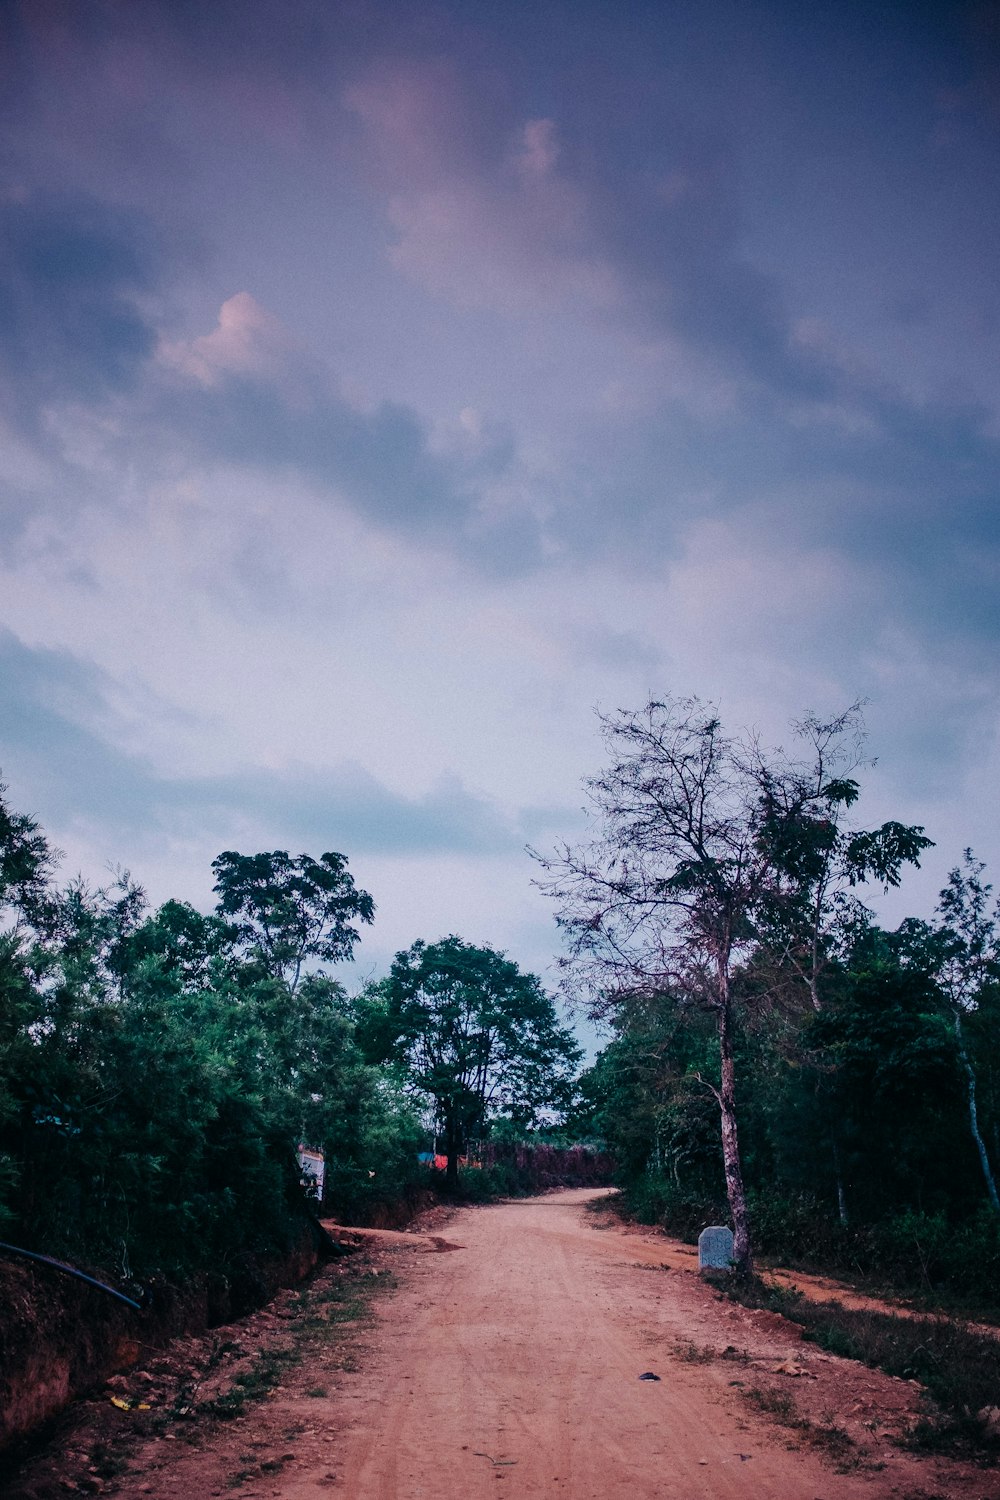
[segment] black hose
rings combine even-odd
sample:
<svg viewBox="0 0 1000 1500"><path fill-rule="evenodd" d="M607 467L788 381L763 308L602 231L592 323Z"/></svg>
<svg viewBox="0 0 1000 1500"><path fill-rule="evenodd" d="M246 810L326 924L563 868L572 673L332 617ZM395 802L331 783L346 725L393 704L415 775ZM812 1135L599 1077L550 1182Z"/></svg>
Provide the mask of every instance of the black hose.
<svg viewBox="0 0 1000 1500"><path fill-rule="evenodd" d="M4 1242L0 1242L0 1251L27 1259L50 1267L62 1273L80 1280L94 1287L138 1311L142 1311L142 1305L113 1288L76 1268L47 1256L30 1251Z"/></svg>

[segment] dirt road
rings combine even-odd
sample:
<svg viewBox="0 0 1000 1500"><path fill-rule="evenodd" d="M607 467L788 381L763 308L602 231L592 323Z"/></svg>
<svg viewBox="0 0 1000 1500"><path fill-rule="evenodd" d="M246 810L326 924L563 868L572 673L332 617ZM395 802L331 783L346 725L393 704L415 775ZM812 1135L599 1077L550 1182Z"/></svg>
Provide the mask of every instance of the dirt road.
<svg viewBox="0 0 1000 1500"><path fill-rule="evenodd" d="M377 1237L372 1265L396 1272L396 1290L376 1300L373 1320L330 1354L313 1345L303 1363L282 1373L270 1397L236 1422L214 1425L180 1443L170 1430L146 1436L130 1455L125 1473L97 1481L104 1492L176 1500L228 1494L301 1500L340 1495L356 1500L524 1500L542 1496L579 1500L729 1500L855 1500L1000 1496L1000 1475L934 1458L915 1456L892 1441L919 1413L920 1393L913 1386L803 1346L797 1330L771 1314L748 1311L718 1298L692 1271L690 1254L648 1232L630 1232L585 1208L594 1190L570 1190L536 1199L459 1211L430 1238L406 1234ZM293 1293L268 1316L282 1335L295 1317Z"/></svg>
<svg viewBox="0 0 1000 1500"><path fill-rule="evenodd" d="M816 1353L804 1355L796 1331L778 1319L718 1302L694 1277L660 1269L667 1261L662 1241L595 1225L583 1206L593 1191L571 1191L458 1215L446 1235L465 1249L423 1259L402 1295L386 1308L371 1380L360 1382L339 1425L342 1489L355 1500L463 1500L500 1494L589 1500L752 1496L812 1500L886 1493L915 1480L919 1465L897 1453L887 1475L882 1443L858 1423L867 1453L832 1443L846 1474L832 1471L823 1432L841 1417L796 1429L763 1421L745 1393L780 1388L775 1403L789 1420L808 1422L795 1398L807 1390L811 1408L824 1375L830 1413L841 1413L846 1382L862 1405L869 1390L881 1385L887 1420L907 1421L916 1407L914 1388ZM789 1358L802 1376L773 1375ZM971 1492L986 1494L979 1475Z"/></svg>

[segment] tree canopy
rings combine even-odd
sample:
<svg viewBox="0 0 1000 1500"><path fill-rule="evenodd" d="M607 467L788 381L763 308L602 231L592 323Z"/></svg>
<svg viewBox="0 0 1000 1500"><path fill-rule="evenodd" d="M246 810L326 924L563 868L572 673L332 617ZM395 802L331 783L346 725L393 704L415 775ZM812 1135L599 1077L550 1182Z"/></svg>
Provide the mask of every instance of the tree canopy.
<svg viewBox="0 0 1000 1500"><path fill-rule="evenodd" d="M356 887L344 854L326 852L317 860L304 853L293 857L283 850L250 855L226 851L213 860L219 915L231 920L233 936L265 974L285 981L293 994L301 981L304 965L310 958L333 963L350 957L359 938L358 923L371 924L375 909L372 896Z"/></svg>
<svg viewBox="0 0 1000 1500"><path fill-rule="evenodd" d="M481 1128L491 1112L516 1116L524 1127L533 1123L544 1108L568 1104L568 1087L581 1053L570 1032L559 1024L555 1009L536 976L521 972L515 962L488 946L474 946L453 935L432 945L420 940L395 956L388 978L370 988L360 1003L359 1024L360 1043L371 1061L396 1061L414 1086L432 1097L444 1128L449 1181L457 1181L458 1158L470 1136Z"/></svg>

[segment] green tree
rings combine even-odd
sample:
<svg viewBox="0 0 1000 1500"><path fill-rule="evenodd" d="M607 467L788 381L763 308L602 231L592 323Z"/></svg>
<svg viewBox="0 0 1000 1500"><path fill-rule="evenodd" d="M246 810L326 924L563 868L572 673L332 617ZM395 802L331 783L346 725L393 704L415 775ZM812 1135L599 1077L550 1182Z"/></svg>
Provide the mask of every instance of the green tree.
<svg viewBox="0 0 1000 1500"><path fill-rule="evenodd" d="M283 981L293 995L302 980L304 964L313 959L332 963L350 958L360 935L357 923L371 924L375 908L371 895L356 886L343 854L327 852L318 861L305 854L292 857L284 850L247 855L227 850L213 861L219 915L230 921L234 940L243 948L252 964L263 974Z"/></svg>
<svg viewBox="0 0 1000 1500"><path fill-rule="evenodd" d="M890 820L871 830L850 825L849 813L861 793L855 773L864 765L865 730L860 702L828 721L810 713L792 726L804 754L764 751L754 736L741 753L759 802L760 840L774 864L755 915L755 966L759 974L769 969L771 988L804 988L814 1011L823 1008L823 976L872 920L872 914L857 893L871 881L886 889L899 886L903 865L918 865L921 854L933 844L922 828Z"/></svg>
<svg viewBox="0 0 1000 1500"><path fill-rule="evenodd" d="M828 1076L828 1085L839 1122L854 1209L868 1221L882 1217L891 1209L916 1204L943 1206L958 1194L970 1174L961 1170L961 1092L955 1047L939 987L924 965L911 963L897 935L870 928L852 956L841 994L808 1023L802 1041L803 1055Z"/></svg>
<svg viewBox="0 0 1000 1500"><path fill-rule="evenodd" d="M6 787L0 783L0 1225L14 1215L12 1204L22 1176L23 1163L21 1147L24 1131L25 1097L35 1077L35 1046L31 1034L43 1011L37 985L37 968L41 961L40 932L54 923L56 906L50 887L55 857L35 820L16 812L6 803Z"/></svg>
<svg viewBox="0 0 1000 1500"><path fill-rule="evenodd" d="M710 1016L667 993L634 996L625 1002L612 1021L615 1035L580 1081L576 1123L607 1143L623 1181L633 1190L645 1178L669 1184L676 1193L718 1198L722 1186L719 1168L717 1114L711 1093L702 1080L713 1071L713 1034Z"/></svg>
<svg viewBox="0 0 1000 1500"><path fill-rule="evenodd" d="M432 1098L444 1128L449 1186L457 1186L458 1158L467 1139L495 1112L515 1117L529 1126L546 1107L565 1107L580 1051L570 1032L559 1024L554 1007L535 975L522 973L514 962L488 946L477 947L451 935L433 945L420 941L396 955L387 979L369 988L358 1003L359 1040L370 1061L400 1064L412 1084Z"/></svg>
<svg viewBox="0 0 1000 1500"><path fill-rule="evenodd" d="M157 912L127 936L122 955L122 963L133 972L144 959L159 959L162 968L175 975L185 989L207 989L217 982L220 966L226 962L230 954L232 935L230 926L220 918L203 914L187 902L168 900Z"/></svg>
<svg viewBox="0 0 1000 1500"><path fill-rule="evenodd" d="M302 1230L304 1201L294 1147L301 1136L335 1146L334 1179L340 1208L355 1212L378 1191L404 1192L416 1173L417 1124L393 1088L359 1056L345 992L315 965L347 955L356 940L356 924L371 918L371 898L355 889L341 857L221 856L217 866L224 915L205 916L185 902L171 901L149 914L141 888L122 872L104 889L92 890L80 879L59 893L52 884L54 858L35 822L8 809L0 795L0 1222L19 1243L100 1266L124 1278L158 1270L180 1275L209 1266L237 1278L245 1251L271 1253L288 1247Z"/></svg>
<svg viewBox="0 0 1000 1500"><path fill-rule="evenodd" d="M45 927L51 919L53 907L51 885L57 855L50 847L37 822L26 815L14 812L6 801L7 786L0 784L0 914L12 922L15 930L24 926Z"/></svg>

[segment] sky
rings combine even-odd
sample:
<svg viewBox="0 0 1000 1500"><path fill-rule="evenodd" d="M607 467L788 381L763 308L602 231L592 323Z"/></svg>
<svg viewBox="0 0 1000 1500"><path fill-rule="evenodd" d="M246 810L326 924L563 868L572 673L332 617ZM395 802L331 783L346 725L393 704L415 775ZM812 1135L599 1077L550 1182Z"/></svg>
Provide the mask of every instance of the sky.
<svg viewBox="0 0 1000 1500"><path fill-rule="evenodd" d="M341 851L379 909L351 973L382 974L396 949L451 933L496 946L553 985L560 938L526 849L586 837L583 784L604 759L596 715L674 693L716 702L724 722L787 744L789 722L865 699L871 757L859 817L920 822L937 845L885 912L924 915L967 844L1000 876L998 705L1000 429L1000 6L989 4L536 0L394 0L3 0L0 9L0 763L12 807L35 816L64 856L62 870L100 884L126 866L157 902L174 897L212 908L211 859L222 850Z"/></svg>

